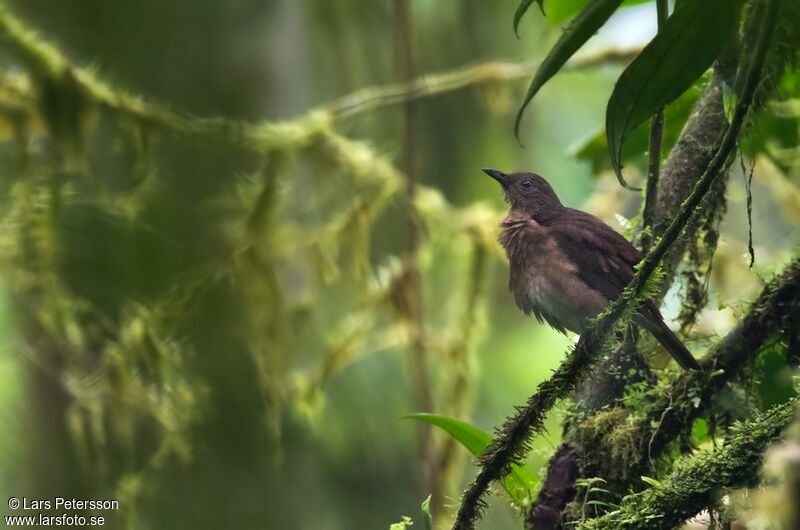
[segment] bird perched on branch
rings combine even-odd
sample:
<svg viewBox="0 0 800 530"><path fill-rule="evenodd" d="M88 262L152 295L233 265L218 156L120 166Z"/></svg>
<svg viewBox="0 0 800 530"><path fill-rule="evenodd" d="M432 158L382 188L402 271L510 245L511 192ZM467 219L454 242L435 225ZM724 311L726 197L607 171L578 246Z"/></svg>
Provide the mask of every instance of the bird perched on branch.
<svg viewBox="0 0 800 530"><path fill-rule="evenodd" d="M482 170L501 184L510 207L509 215L502 221L499 241L504 248L510 263L509 287L519 308L560 331L584 332L590 320L602 312L610 302L619 297L634 275L634 267L642 257L633 245L606 224L590 214L563 206L553 189L545 179L533 173L506 174L495 169L485 168ZM646 301L636 310L634 321L653 335L684 369L700 369L700 365L680 340L666 325L656 305L651 301Z"/></svg>

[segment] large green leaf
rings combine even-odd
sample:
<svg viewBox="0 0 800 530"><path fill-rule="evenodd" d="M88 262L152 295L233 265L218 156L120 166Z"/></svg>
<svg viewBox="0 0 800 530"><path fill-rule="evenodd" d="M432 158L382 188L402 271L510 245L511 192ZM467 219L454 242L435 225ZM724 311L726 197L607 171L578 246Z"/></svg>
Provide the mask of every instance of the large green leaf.
<svg viewBox="0 0 800 530"><path fill-rule="evenodd" d="M463 445L473 456L480 456L492 440L489 434L465 422L449 417L441 415L424 413L414 413L405 417L429 423L442 429ZM514 502L521 506L525 506L530 498L538 481L528 468L514 464L509 474L501 480L503 486Z"/></svg>
<svg viewBox="0 0 800 530"><path fill-rule="evenodd" d="M567 61L608 19L620 5L623 0L591 0L588 4L566 29L537 70L521 106L516 115L514 126L515 135L519 138L519 129L523 113L529 103L539 90Z"/></svg>
<svg viewBox="0 0 800 530"><path fill-rule="evenodd" d="M690 115L694 105L702 92L704 81L702 77L697 83L665 108L665 116L662 145L665 152L669 152L677 141L683 126ZM592 174L597 175L604 171L611 169L608 153L607 137L604 130L600 129L595 133L582 140L570 148L570 152L578 159L590 163ZM622 164L640 163L642 171L646 169L647 160L640 155L649 149L649 142L650 130L648 122L644 122L633 130L626 141L622 156Z"/></svg>
<svg viewBox="0 0 800 530"><path fill-rule="evenodd" d="M740 4L738 0L684 0L668 20L664 27L620 76L609 101L606 114L606 132L612 166L621 184L629 188L622 175L621 168L621 157L622 147L630 133L641 123L662 107L679 97L708 69L724 44L733 27Z"/></svg>

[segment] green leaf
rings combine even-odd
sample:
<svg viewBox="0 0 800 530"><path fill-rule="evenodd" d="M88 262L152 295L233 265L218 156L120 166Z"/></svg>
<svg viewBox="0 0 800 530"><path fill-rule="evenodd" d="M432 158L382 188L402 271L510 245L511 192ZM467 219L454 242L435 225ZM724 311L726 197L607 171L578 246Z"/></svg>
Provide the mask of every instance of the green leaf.
<svg viewBox="0 0 800 530"><path fill-rule="evenodd" d="M702 92L703 81L701 80L665 108L665 114L663 138L663 150L667 153L677 141L683 126L691 113L694 105ZM605 131L601 130L569 149L577 159L590 162L592 173L596 175L611 168L608 153L608 145ZM639 156L649 149L649 122L644 122L634 129L628 137L622 155L622 163L640 162L643 170L646 166L647 161Z"/></svg>
<svg viewBox="0 0 800 530"><path fill-rule="evenodd" d="M463 445L467 450L475 456L479 456L485 449L491 441L491 436L487 433L465 422L449 417L441 415L426 413L414 413L406 416L406 418L425 422L436 426L444 430Z"/></svg>
<svg viewBox="0 0 800 530"><path fill-rule="evenodd" d="M640 477L642 481L653 487L657 487L661 485L661 482L654 478L646 476L645 477L644 475Z"/></svg>
<svg viewBox="0 0 800 530"><path fill-rule="evenodd" d="M519 38L518 26L522 18L534 0L521 0L520 4L514 14L513 26L515 34ZM542 15L545 15L544 6L544 0L535 0L539 6Z"/></svg>
<svg viewBox="0 0 800 530"><path fill-rule="evenodd" d="M555 75L573 54L603 25L619 6L623 0L592 0L567 28L543 61L533 78L530 86L515 119L514 128L515 137L519 138L519 128L524 111L532 99L546 82Z"/></svg>
<svg viewBox="0 0 800 530"><path fill-rule="evenodd" d="M425 530L433 530L433 526L432 517L430 511L430 503L431 497L430 495L421 503L421 510L423 514L423 519L425 527Z"/></svg>
<svg viewBox="0 0 800 530"><path fill-rule="evenodd" d="M620 76L609 101L606 114L606 132L612 166L620 182L624 187L632 189L624 180L621 170L621 159L622 147L631 132L660 108L679 97L708 69L724 44L734 24L739 6L739 0L686 0L670 17L664 27Z"/></svg>
<svg viewBox="0 0 800 530"><path fill-rule="evenodd" d="M465 422L442 415L423 413L414 413L405 417L407 418L425 422L441 428L462 444L473 456L479 456L491 442L492 438L489 434ZM511 466L511 471L501 481L503 486L514 502L520 506L527 505L538 481L530 470L523 466L515 464Z"/></svg>
<svg viewBox="0 0 800 530"><path fill-rule="evenodd" d="M738 98L733 88L732 88L726 83L722 81L723 102L723 106L726 117L730 123L732 119L738 102Z"/></svg>

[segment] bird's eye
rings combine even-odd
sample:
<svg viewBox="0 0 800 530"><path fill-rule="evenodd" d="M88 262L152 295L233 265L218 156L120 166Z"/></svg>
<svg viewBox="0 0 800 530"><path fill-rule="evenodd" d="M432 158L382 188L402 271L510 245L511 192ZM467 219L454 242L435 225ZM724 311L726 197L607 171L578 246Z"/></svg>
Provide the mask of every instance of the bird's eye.
<svg viewBox="0 0 800 530"><path fill-rule="evenodd" d="M532 184L533 183L529 180L524 180L521 182L521 186L524 188L531 188Z"/></svg>

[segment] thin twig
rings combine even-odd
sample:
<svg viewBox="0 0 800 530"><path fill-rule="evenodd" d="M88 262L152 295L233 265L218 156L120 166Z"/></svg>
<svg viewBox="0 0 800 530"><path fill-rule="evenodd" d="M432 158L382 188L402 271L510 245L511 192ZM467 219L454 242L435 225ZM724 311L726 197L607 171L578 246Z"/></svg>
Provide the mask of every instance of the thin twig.
<svg viewBox="0 0 800 530"><path fill-rule="evenodd" d="M752 270L755 264L755 255L753 243L752 214L752 180L754 172L755 158L752 159L750 164L749 171L744 162L744 156L740 151L740 167L742 172L745 185L746 197L746 208L748 227L748 250L750 258L749 266Z"/></svg>
<svg viewBox="0 0 800 530"><path fill-rule="evenodd" d="M332 113L335 119L346 118L377 108L395 105L407 101L431 97L473 86L498 81L511 81L527 78L534 74L539 66L539 62L515 62L492 61L473 65L465 66L444 72L429 74L418 77L409 83L399 83L361 89L320 107ZM609 49L597 52L577 55L562 68L568 70L584 69L611 63L625 64L635 57L641 48Z"/></svg>
<svg viewBox="0 0 800 530"><path fill-rule="evenodd" d="M652 232L654 221L654 211L659 180L662 154L662 146L664 126L664 108L660 107L656 112L651 121L649 141L649 153L648 172L645 197L645 202L642 216L644 228L641 239L642 250L648 250L652 241ZM656 0L658 32L662 31L668 17L668 0Z"/></svg>

